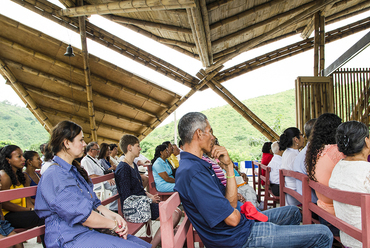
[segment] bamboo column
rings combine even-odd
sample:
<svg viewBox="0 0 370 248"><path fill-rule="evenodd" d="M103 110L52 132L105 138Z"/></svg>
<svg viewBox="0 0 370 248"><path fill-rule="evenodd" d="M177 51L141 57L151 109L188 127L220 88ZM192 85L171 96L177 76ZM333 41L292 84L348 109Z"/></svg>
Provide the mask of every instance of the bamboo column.
<svg viewBox="0 0 370 248"><path fill-rule="evenodd" d="M92 93L92 88L90 75L90 71L88 53L87 46L86 33L86 29L85 16L80 16L79 19L80 35L81 37L82 51L84 67L85 79L86 86L87 100L89 113L90 121L90 127L93 141L97 141L97 135L95 117L93 102ZM83 0L79 0L79 5L83 5Z"/></svg>
<svg viewBox="0 0 370 248"><path fill-rule="evenodd" d="M44 125L44 126L47 130L50 133L53 128L53 126L48 118L40 109L23 86L20 83L1 58L0 60L0 72L11 82L12 86L16 89L17 93L20 93L17 95L21 95L22 97L37 115L41 121Z"/></svg>
<svg viewBox="0 0 370 248"><path fill-rule="evenodd" d="M313 75L316 77L319 76L319 47L320 41L319 30L320 26L319 25L320 23L319 18L320 20L320 15L318 11L314 16L314 71Z"/></svg>
<svg viewBox="0 0 370 248"><path fill-rule="evenodd" d="M320 53L319 57L320 61L319 70L320 68L319 74L321 77L321 73L325 68L325 16L321 15L320 16L320 29L319 33L320 37L320 42L319 49Z"/></svg>

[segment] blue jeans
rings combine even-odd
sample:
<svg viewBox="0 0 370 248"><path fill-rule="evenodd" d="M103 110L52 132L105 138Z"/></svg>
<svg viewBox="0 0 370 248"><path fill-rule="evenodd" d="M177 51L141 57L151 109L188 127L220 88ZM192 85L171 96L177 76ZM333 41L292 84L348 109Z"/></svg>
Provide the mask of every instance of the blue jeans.
<svg viewBox="0 0 370 248"><path fill-rule="evenodd" d="M300 225L301 217L299 209L295 206L286 206L264 211L262 213L268 216L268 222L256 222L251 229L251 233L247 241L243 246L243 248L248 247L271 247L275 248L282 247L332 247L333 236L328 227L319 224L311 225Z"/></svg>

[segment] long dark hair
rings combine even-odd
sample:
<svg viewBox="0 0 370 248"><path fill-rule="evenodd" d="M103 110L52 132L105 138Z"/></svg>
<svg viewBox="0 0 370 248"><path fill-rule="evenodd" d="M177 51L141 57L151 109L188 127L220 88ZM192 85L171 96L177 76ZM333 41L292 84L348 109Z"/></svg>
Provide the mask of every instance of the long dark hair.
<svg viewBox="0 0 370 248"><path fill-rule="evenodd" d="M314 125L310 136L306 154L305 162L308 175L311 180L317 181L315 177L315 168L317 160L325 146L329 144L336 144L335 135L337 128L341 123L341 118L334 114L330 113L326 113L321 115L320 115Z"/></svg>
<svg viewBox="0 0 370 248"><path fill-rule="evenodd" d="M12 156L11 153L16 150L21 148L15 145L8 145L0 149L0 170L4 170L10 178L12 183L12 185L16 186L19 180L19 182L24 185L26 180L24 175L22 171L22 169L17 169L16 173L13 172L12 167L9 163L7 159L11 159ZM18 180L17 179L18 176Z"/></svg>
<svg viewBox="0 0 370 248"><path fill-rule="evenodd" d="M362 151L366 143L365 140L366 137L369 138L369 129L364 123L356 121L348 121L338 126L336 133L336 142L338 146L338 150L347 156L352 156Z"/></svg>
<svg viewBox="0 0 370 248"><path fill-rule="evenodd" d="M167 149L167 146L162 144L163 145L158 145L155 150L154 158L151 160L152 166L156 160L161 156L161 152L162 152Z"/></svg>
<svg viewBox="0 0 370 248"><path fill-rule="evenodd" d="M35 155L36 156L38 153L36 151L32 151L33 150L29 151L25 151L23 154L24 159L25 157L25 166L28 167L28 166L27 162L30 161L32 161Z"/></svg>
<svg viewBox="0 0 370 248"><path fill-rule="evenodd" d="M62 121L55 126L52 132L49 143L48 144L49 148L55 155L59 152L67 149L64 145L64 140L66 139L72 142L73 142L74 138L82 131L82 127L75 123L70 121ZM89 183L91 182L86 171L80 165L75 159L72 163L73 167L74 165L78 171L85 180Z"/></svg>
<svg viewBox="0 0 370 248"><path fill-rule="evenodd" d="M280 137L279 144L279 149L281 150L285 150L288 148L292 147L293 143L293 138L296 137L299 139L301 134L300 130L298 128L294 127L289 127L291 128L287 128Z"/></svg>
<svg viewBox="0 0 370 248"><path fill-rule="evenodd" d="M102 143L100 146L100 152L98 158L98 159L102 159L103 158L107 160L108 160L109 154L106 158L106 153L109 148L110 150L110 148L109 144L105 143Z"/></svg>

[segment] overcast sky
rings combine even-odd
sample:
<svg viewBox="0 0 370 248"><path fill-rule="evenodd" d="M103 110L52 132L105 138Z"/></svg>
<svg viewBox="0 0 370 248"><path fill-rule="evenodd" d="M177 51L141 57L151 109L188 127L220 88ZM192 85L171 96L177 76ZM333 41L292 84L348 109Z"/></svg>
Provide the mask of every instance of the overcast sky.
<svg viewBox="0 0 370 248"><path fill-rule="evenodd" d="M253 71L223 83L226 88L240 100L243 100L263 95L273 94L294 88L294 80L299 76L313 76L313 50L311 50L292 57ZM89 18L90 22L118 36L128 42L180 68L193 76L202 68L201 62L178 52L115 23L109 21L99 16L94 15ZM46 19L39 15L8 0L1 0L0 14L4 15L56 38L77 48L81 48L79 35L66 29L59 25ZM130 59L92 41L88 40L88 49L89 53L96 55L142 77L182 95L188 93L190 89ZM224 100L211 90L209 89L202 92L198 92L177 109L176 113L177 119L186 113L192 111L200 111L227 104ZM366 30L329 44L325 48L325 62L327 67L366 34L370 31ZM301 40L301 36L297 35L269 45L243 53L226 64L224 69L255 57ZM0 76L0 101L6 100L17 105L24 106L24 104ZM370 49L367 48L359 55L346 64L345 67L356 68L370 68ZM369 16L369 11L355 17L327 26L326 32ZM174 118L171 114L164 123L172 122ZM62 7L58 0L52 1Z"/></svg>

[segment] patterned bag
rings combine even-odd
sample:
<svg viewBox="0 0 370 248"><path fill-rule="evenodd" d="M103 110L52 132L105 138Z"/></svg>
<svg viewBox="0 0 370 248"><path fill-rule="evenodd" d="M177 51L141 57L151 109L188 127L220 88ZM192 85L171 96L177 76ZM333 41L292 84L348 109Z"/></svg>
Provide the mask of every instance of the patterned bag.
<svg viewBox="0 0 370 248"><path fill-rule="evenodd" d="M124 217L127 221L135 223L143 223L148 221L151 217L151 210L150 205L152 202L152 200L146 196L142 196L132 195L125 199L123 206L123 211Z"/></svg>

